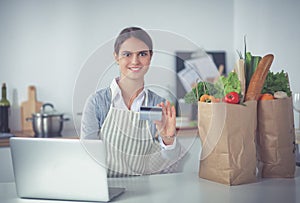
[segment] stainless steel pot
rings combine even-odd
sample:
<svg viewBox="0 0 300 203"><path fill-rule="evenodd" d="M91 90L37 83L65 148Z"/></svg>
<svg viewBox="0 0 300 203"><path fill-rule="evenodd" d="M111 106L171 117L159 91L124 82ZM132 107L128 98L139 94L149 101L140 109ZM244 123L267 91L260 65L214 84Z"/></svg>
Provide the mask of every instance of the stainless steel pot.
<svg viewBox="0 0 300 203"><path fill-rule="evenodd" d="M70 119L68 118L64 118L64 115L61 113L59 113L55 110L53 105L49 103L45 103L41 108L40 112L38 113L32 114L32 118L27 118L27 121L30 120L32 121L32 125L35 135L35 137L60 137L62 132L63 126L64 121L68 121ZM48 108L48 110L46 107L50 107L50 112Z"/></svg>

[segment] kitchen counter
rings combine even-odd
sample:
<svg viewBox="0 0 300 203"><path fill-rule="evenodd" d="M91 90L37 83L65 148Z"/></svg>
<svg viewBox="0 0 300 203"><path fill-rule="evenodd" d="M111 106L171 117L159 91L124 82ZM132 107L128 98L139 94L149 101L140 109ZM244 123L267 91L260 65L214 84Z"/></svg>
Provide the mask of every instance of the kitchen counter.
<svg viewBox="0 0 300 203"><path fill-rule="evenodd" d="M193 136L198 134L198 128L196 127L185 127L183 128L177 128L177 136ZM76 131L74 130L66 130L62 132L62 137L65 138L77 138L79 137ZM30 131L20 131L18 132L11 132L17 137L33 137L34 135L34 133ZM0 147L9 147L9 138L1 138L0 141Z"/></svg>
<svg viewBox="0 0 300 203"><path fill-rule="evenodd" d="M295 203L300 202L300 170L298 167L297 170L296 177L292 179L263 179L253 183L235 186L230 186L224 185L199 178L197 173L180 173L156 175L125 178L114 178L109 180L110 186L121 187L126 188L125 193L112 200L112 202L129 203L141 202L145 203L162 202L181 202L196 203L203 202L242 203L252 203L256 202L273 203L283 203L281 202ZM22 202L33 203L37 202L46 203L70 202L68 201L42 200L26 199L21 199L17 197L14 181L7 183L0 183L0 203L20 203Z"/></svg>
<svg viewBox="0 0 300 203"><path fill-rule="evenodd" d="M12 132L13 135L19 137L32 137L34 136L33 132L29 131L20 131L16 132ZM1 138L0 141L0 147L8 147L9 145L9 138Z"/></svg>
<svg viewBox="0 0 300 203"><path fill-rule="evenodd" d="M114 178L109 180L110 186L121 187L126 187L126 192L111 202L121 202L128 203L141 202L145 203L152 202L186 202L190 203L197 202L220 202L229 203L241 202L246 203L261 202L280 203L285 202L292 203L300 202L300 168L296 166L296 171L295 178L281 179L260 179L254 183L235 186L229 186L202 179L198 177L199 160L201 147L200 137L192 133L187 136L179 136L178 141L187 151L180 166L180 173L156 175L125 178ZM0 178L0 203L20 203L24 202L31 203L39 202L44 203L65 203L69 201L40 200L26 199L21 199L17 197L14 180L9 147L0 148L0 157L6 153L8 158L0 163L0 170L4 177ZM7 169L1 168L6 166Z"/></svg>
<svg viewBox="0 0 300 203"><path fill-rule="evenodd" d="M178 166L178 171L181 172L194 172L198 170L201 145L200 139L197 133L192 133L190 134L183 135L182 133L178 138L177 141L181 144L184 155L184 156L182 160ZM10 148L11 147L0 147L0 182L13 182L14 178L11 153ZM65 133L63 137L63 138L67 138L78 139L78 136L71 132L69 134ZM1 200L0 203L2 203Z"/></svg>
<svg viewBox="0 0 300 203"><path fill-rule="evenodd" d="M193 136L198 135L198 131L197 127L186 127L184 128L177 128L177 136ZM66 138L78 138L76 131L72 130L66 130L68 131L63 131L63 137ZM19 132L14 132L15 136L20 137L32 137L34 136L32 132L21 131ZM7 138L3 138L1 139L0 140L0 147L8 147L9 145L9 139ZM295 141L296 139L296 144L300 144L300 132L298 131L296 131L296 136Z"/></svg>

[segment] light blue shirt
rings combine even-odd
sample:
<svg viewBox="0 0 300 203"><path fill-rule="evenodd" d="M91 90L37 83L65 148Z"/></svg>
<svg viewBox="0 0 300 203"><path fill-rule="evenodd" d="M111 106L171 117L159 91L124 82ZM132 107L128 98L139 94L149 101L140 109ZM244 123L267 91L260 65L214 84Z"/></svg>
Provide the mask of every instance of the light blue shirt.
<svg viewBox="0 0 300 203"><path fill-rule="evenodd" d="M101 89L90 95L85 104L82 117L81 126L81 130L80 137L83 139L100 139L99 133L106 117L111 106L112 98L112 91L111 87L106 87L108 88ZM162 156L166 158L166 159L179 160L181 156L181 144L177 143L175 137L174 144L166 146L159 135L158 140L162 148ZM161 97L152 91L147 89L147 97L147 102L148 106L155 106L160 103L165 101L165 99ZM154 123L150 121L150 130L153 137L155 139L156 128ZM171 172L177 169L172 169L167 169L166 173L167 172Z"/></svg>
<svg viewBox="0 0 300 203"><path fill-rule="evenodd" d="M112 103L114 107L125 109L123 108L127 108L121 94L121 91L117 83L116 79L114 79L109 87L104 89L99 90L93 94L87 99L83 113L81 124L81 132L80 137L86 139L99 139L99 133L111 105ZM155 106L160 103L165 101L165 99L148 89L144 89L133 102L132 106L134 111L139 111L140 106L142 105L145 98L149 99L147 102L148 106ZM165 145L163 142L161 137L159 135L158 140L162 148L166 150L173 150L176 146L176 137L172 145ZM151 133L154 139L156 131L155 125L151 121L150 126ZM146 93L149 96L144 97Z"/></svg>

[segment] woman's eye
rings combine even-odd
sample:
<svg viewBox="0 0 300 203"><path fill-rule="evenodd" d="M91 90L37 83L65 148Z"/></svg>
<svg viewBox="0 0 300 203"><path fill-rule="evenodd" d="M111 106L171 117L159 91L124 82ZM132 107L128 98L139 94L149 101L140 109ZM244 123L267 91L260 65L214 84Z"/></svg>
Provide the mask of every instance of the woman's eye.
<svg viewBox="0 0 300 203"><path fill-rule="evenodd" d="M147 56L149 54L146 52L140 52L140 56Z"/></svg>
<svg viewBox="0 0 300 203"><path fill-rule="evenodd" d="M132 53L126 52L125 52L121 55L124 57L129 57L131 54Z"/></svg>

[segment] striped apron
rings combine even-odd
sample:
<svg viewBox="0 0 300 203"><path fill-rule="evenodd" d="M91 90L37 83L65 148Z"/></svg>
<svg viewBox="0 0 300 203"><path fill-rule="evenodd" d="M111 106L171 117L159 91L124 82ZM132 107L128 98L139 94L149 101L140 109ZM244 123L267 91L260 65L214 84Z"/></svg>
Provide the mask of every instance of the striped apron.
<svg viewBox="0 0 300 203"><path fill-rule="evenodd" d="M101 129L100 135L100 139L102 139L106 145L107 155L108 177L116 177L136 175L149 174L160 171L164 161L160 157L161 146L156 139L151 134L148 121L138 119L141 113L128 110L114 108L111 103L110 109ZM145 99L147 102L147 94Z"/></svg>

